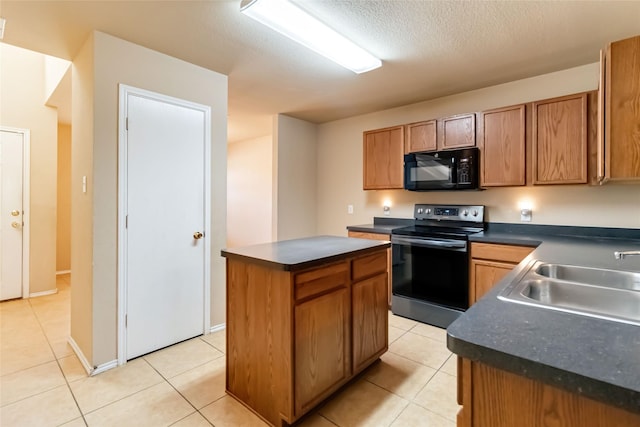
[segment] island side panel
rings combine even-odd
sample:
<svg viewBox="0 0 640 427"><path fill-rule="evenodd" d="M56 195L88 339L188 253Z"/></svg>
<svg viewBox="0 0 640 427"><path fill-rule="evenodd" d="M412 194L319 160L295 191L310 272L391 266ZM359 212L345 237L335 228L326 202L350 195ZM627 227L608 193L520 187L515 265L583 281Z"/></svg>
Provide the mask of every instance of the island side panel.
<svg viewBox="0 0 640 427"><path fill-rule="evenodd" d="M273 425L281 425L283 420L291 423L293 415L292 347L292 322L293 314L291 274L287 272L249 263L234 259L227 259L227 351L226 355L227 367L226 388L229 393L248 406Z"/></svg>

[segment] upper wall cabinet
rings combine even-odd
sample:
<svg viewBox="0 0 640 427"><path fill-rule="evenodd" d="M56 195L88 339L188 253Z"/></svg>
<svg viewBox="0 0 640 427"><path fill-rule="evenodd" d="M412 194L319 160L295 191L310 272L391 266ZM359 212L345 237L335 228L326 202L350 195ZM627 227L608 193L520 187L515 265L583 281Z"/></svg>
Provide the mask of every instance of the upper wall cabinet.
<svg viewBox="0 0 640 427"><path fill-rule="evenodd" d="M481 186L485 187L508 186L518 186L525 185L526 181L525 154L525 105L516 105L516 106L486 111L480 114L478 130L479 139L478 143L481 151Z"/></svg>
<svg viewBox="0 0 640 427"><path fill-rule="evenodd" d="M573 95L536 102L532 103L533 113L532 125L533 138L532 168L534 184L575 184L587 182L587 131L588 127L587 118L587 93Z"/></svg>
<svg viewBox="0 0 640 427"><path fill-rule="evenodd" d="M413 123L406 126L406 136L405 153L419 152L424 151L433 151L437 149L437 142L436 119L428 121Z"/></svg>
<svg viewBox="0 0 640 427"><path fill-rule="evenodd" d="M391 189L403 189L403 166L404 144L404 126L397 126L388 128L363 132L363 189L368 190Z"/></svg>
<svg viewBox="0 0 640 427"><path fill-rule="evenodd" d="M467 147L471 147L476 145L475 114L463 114L440 119L438 121L442 129L438 149L442 150Z"/></svg>
<svg viewBox="0 0 640 427"><path fill-rule="evenodd" d="M610 43L601 56L600 110L601 114L598 150L598 178L601 183L611 180L640 180L640 36Z"/></svg>

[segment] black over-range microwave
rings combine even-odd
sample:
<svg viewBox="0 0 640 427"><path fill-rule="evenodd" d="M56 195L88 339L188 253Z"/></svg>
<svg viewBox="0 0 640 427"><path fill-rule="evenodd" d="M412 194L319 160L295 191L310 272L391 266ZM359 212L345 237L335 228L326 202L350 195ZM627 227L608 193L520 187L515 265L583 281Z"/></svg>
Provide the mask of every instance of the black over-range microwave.
<svg viewBox="0 0 640 427"><path fill-rule="evenodd" d="M473 190L479 188L479 151L477 147L433 152L420 152L407 154L404 158L404 189L414 191L455 190Z"/></svg>

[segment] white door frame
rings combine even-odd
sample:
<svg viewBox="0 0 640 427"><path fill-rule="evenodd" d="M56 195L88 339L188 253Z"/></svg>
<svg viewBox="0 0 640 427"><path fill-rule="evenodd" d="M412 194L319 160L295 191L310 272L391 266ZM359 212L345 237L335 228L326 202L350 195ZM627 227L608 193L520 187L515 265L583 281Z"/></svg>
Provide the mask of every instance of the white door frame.
<svg viewBox="0 0 640 427"><path fill-rule="evenodd" d="M128 179L127 174L127 154L126 145L127 141L126 122L128 114L128 104L127 99L129 95L135 95L204 112L205 116L205 141L204 154L205 158L204 177L204 191L205 195L204 206L204 214L205 236L207 236L211 222L211 107L122 84L119 85L118 142L118 277L118 318L118 348L117 353L119 366L127 362L125 317L127 310L127 242L126 220ZM210 332L210 315L211 303L210 299L211 285L210 261L211 239L206 237L204 249L204 285L203 294L204 304L203 335Z"/></svg>
<svg viewBox="0 0 640 427"><path fill-rule="evenodd" d="M30 130L28 129L0 126L0 131L10 132L22 134L23 140L23 180L22 197L23 201L22 206L23 213L22 218L23 222L22 237L22 298L28 298L30 294L29 266L30 230Z"/></svg>

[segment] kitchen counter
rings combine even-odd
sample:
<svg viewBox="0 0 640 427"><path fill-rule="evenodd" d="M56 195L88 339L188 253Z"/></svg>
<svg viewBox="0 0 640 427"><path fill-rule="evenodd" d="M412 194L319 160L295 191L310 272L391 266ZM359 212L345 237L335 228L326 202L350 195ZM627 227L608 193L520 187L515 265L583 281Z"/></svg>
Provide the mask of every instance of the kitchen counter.
<svg viewBox="0 0 640 427"><path fill-rule="evenodd" d="M317 236L313 237L253 245L239 248L228 248L221 251L222 256L235 259L240 259L280 270L289 271L304 269L336 260L347 254L357 255L391 246L388 242L366 240L335 236Z"/></svg>
<svg viewBox="0 0 640 427"><path fill-rule="evenodd" d="M388 218L374 217L374 221L373 224L368 224L347 226L347 230L351 231L369 233L383 234L387 235L391 233L394 229L407 226L414 225L415 221L413 219L395 218Z"/></svg>
<svg viewBox="0 0 640 427"><path fill-rule="evenodd" d="M319 236L223 250L222 255L226 257L226 391L273 427L293 424L377 360L388 350L388 310L387 303L389 242L329 236Z"/></svg>
<svg viewBox="0 0 640 427"><path fill-rule="evenodd" d="M572 227L516 228L518 232L503 228L490 226L487 231L471 237L472 242L511 244L538 246L529 256L447 329L447 345L450 350L462 357L535 380L636 413L640 413L640 326L604 320L499 300L497 296L506 288L514 285L536 260L553 263L640 272L640 256L616 260L613 255L614 251L627 250L640 250L640 230L603 229ZM595 236L598 232L608 237Z"/></svg>

